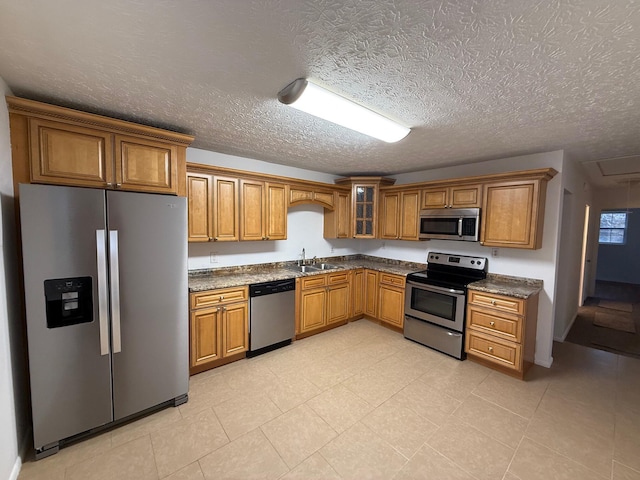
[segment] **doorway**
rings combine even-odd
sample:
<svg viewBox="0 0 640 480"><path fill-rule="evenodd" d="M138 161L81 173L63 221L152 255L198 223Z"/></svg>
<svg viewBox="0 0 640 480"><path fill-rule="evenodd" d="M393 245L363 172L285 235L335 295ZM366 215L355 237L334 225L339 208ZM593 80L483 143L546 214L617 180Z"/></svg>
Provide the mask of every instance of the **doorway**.
<svg viewBox="0 0 640 480"><path fill-rule="evenodd" d="M588 288L590 277L590 267L591 259L587 257L590 211L590 206L588 203L585 207L583 235L582 246L580 280L579 291L579 307L583 306L588 294Z"/></svg>

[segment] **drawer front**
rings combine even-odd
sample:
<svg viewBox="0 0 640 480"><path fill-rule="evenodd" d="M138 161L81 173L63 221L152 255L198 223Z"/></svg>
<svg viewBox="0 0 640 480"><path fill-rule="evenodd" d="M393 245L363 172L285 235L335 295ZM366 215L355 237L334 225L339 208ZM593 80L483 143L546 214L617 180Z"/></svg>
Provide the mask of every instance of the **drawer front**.
<svg viewBox="0 0 640 480"><path fill-rule="evenodd" d="M191 294L191 309L196 309L204 307L213 306L224 303L239 301L248 299L248 287L235 287L233 288L212 290L201 292Z"/></svg>
<svg viewBox="0 0 640 480"><path fill-rule="evenodd" d="M379 282L385 284L401 287L405 287L405 278L400 276L385 273L381 273Z"/></svg>
<svg viewBox="0 0 640 480"><path fill-rule="evenodd" d="M497 335L509 340L521 343L522 339L522 326L523 320L519 316L504 314L497 316L495 312L487 311L470 306L467 312L467 320L469 328L474 328L483 331L488 334Z"/></svg>
<svg viewBox="0 0 640 480"><path fill-rule="evenodd" d="M519 371L522 369L521 360L521 346L515 343L503 342L489 336L481 334L472 330L468 330L466 341L466 352L507 368Z"/></svg>
<svg viewBox="0 0 640 480"><path fill-rule="evenodd" d="M524 315L525 306L525 300L510 297L469 290L469 303L494 308L499 310Z"/></svg>
<svg viewBox="0 0 640 480"><path fill-rule="evenodd" d="M328 284L330 285L342 283L347 283L349 279L349 272L345 271L345 272L336 273L327 275L328 279Z"/></svg>
<svg viewBox="0 0 640 480"><path fill-rule="evenodd" d="M321 274L322 275L317 275L309 277L305 277L300 279L301 289L303 290L325 286L327 281L327 275Z"/></svg>

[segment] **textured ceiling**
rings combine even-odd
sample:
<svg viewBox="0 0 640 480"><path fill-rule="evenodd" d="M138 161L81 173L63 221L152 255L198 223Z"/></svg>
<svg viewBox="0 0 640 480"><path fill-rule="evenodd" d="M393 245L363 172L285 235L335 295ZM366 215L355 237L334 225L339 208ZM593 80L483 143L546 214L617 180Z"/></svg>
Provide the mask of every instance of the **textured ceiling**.
<svg viewBox="0 0 640 480"><path fill-rule="evenodd" d="M215 1L131 0L0 0L0 74L16 95L195 134L195 147L336 174L391 174L564 148L573 159L585 162L640 154L640 78L640 2L636 0L439 0L219 0ZM411 135L396 144L387 144L314 118L278 103L277 92L297 77L307 77L413 128Z"/></svg>

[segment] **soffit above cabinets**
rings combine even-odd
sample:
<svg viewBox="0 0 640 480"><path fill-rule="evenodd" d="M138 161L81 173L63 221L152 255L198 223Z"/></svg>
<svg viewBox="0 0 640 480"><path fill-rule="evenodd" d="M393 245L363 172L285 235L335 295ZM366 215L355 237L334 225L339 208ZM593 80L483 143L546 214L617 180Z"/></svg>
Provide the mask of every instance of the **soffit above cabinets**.
<svg viewBox="0 0 640 480"><path fill-rule="evenodd" d="M211 2L176 2L169 0L73 0L61 1L0 2L0 74L15 95L196 135L193 147L340 175L363 174L388 175L561 149L571 157L586 163L640 154L639 114L640 10L635 0L530 1L452 0L433 2L410 0L222 0ZM396 144L387 144L315 118L279 103L276 95L287 83L304 76L412 128L410 135ZM514 165L514 171L528 165Z"/></svg>

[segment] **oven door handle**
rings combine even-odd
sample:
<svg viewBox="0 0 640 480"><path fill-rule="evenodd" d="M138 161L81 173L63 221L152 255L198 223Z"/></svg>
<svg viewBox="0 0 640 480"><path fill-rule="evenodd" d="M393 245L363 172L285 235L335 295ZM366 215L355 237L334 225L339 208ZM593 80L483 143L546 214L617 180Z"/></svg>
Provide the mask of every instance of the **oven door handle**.
<svg viewBox="0 0 640 480"><path fill-rule="evenodd" d="M458 236L461 237L463 236L463 217L460 217L458 221Z"/></svg>
<svg viewBox="0 0 640 480"><path fill-rule="evenodd" d="M432 290L438 292L450 293L454 294L463 295L466 293L462 290L452 289L441 287L430 285L425 285L425 284L408 281L406 283L413 286L420 288L424 290Z"/></svg>

